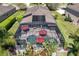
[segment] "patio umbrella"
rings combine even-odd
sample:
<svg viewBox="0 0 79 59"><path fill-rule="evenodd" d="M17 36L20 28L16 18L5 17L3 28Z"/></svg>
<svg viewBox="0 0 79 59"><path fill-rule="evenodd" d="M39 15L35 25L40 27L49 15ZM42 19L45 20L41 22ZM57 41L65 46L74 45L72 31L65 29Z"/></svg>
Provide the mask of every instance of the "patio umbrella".
<svg viewBox="0 0 79 59"><path fill-rule="evenodd" d="M28 25L21 25L20 29L21 27L21 30L29 30L29 29Z"/></svg>
<svg viewBox="0 0 79 59"><path fill-rule="evenodd" d="M36 39L36 43L43 43L44 42L44 38L42 37L37 37Z"/></svg>
<svg viewBox="0 0 79 59"><path fill-rule="evenodd" d="M39 32L40 35L43 36L47 35L47 31L43 29L42 28Z"/></svg>
<svg viewBox="0 0 79 59"><path fill-rule="evenodd" d="M29 37L28 35L27 41L31 43L32 44L36 43L36 36L34 35L30 35Z"/></svg>

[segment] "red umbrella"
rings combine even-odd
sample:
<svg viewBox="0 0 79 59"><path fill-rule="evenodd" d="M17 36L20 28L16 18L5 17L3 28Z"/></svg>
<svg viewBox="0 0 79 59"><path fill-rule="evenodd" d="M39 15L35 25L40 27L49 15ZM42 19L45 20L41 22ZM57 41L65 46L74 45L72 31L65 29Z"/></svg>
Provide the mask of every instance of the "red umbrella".
<svg viewBox="0 0 79 59"><path fill-rule="evenodd" d="M47 31L43 29L39 31L39 34L43 36L45 36L47 33Z"/></svg>
<svg viewBox="0 0 79 59"><path fill-rule="evenodd" d="M36 37L36 42L39 43L43 43L44 42L44 38L42 37L38 37L37 39Z"/></svg>
<svg viewBox="0 0 79 59"><path fill-rule="evenodd" d="M22 25L21 28L21 30L28 30L29 29L28 25Z"/></svg>

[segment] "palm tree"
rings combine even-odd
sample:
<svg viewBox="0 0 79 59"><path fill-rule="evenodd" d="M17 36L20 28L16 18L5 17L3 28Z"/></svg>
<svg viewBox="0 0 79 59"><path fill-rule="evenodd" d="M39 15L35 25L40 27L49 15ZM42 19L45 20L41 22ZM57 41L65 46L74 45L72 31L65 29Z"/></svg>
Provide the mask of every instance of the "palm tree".
<svg viewBox="0 0 79 59"><path fill-rule="evenodd" d="M75 34L70 34L70 36L69 37L73 39L73 45L72 43L68 44L71 46L67 48L69 48L69 50L67 55L68 55L72 54L71 53L76 56L78 56L79 54L79 36L78 36Z"/></svg>
<svg viewBox="0 0 79 59"><path fill-rule="evenodd" d="M6 36L7 32L6 29L2 27L0 27L0 34L1 32L0 37L0 43L2 43L5 37L8 37Z"/></svg>
<svg viewBox="0 0 79 59"><path fill-rule="evenodd" d="M75 56L77 56L77 51L78 51L74 45L75 44L70 44L72 43L68 44L72 47L68 47L69 51L68 50L67 56L71 55L71 54Z"/></svg>
<svg viewBox="0 0 79 59"><path fill-rule="evenodd" d="M10 37L11 34L9 33L8 32L6 29L1 27L0 30L0 34L1 32L0 37L0 42L1 48L5 50L6 51L7 49L10 53L12 47L12 49L15 47L15 40ZM14 50L12 50L12 51L13 51Z"/></svg>

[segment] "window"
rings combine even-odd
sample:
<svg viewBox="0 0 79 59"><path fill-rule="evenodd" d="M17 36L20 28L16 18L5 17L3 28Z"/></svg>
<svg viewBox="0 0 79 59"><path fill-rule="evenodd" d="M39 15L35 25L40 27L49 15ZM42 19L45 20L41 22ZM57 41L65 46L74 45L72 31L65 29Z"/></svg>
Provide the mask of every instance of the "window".
<svg viewBox="0 0 79 59"><path fill-rule="evenodd" d="M45 16L43 15L33 15L32 21L34 21L45 22Z"/></svg>

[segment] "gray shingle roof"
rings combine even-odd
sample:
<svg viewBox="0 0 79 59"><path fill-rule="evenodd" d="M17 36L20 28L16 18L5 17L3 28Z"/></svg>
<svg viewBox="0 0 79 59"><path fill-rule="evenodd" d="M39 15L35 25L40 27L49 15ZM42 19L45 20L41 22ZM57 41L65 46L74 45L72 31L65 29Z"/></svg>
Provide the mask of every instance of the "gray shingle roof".
<svg viewBox="0 0 79 59"><path fill-rule="evenodd" d="M76 4L72 5L67 5L69 6L66 8L64 9L77 17L79 17L79 4Z"/></svg>
<svg viewBox="0 0 79 59"><path fill-rule="evenodd" d="M35 7L28 8L27 11L27 16L29 14L33 14L30 16L26 18L28 19L27 22L32 22L32 15L45 15L46 21L47 22L51 23L55 23L55 22L54 18L49 10L46 6L33 6Z"/></svg>
<svg viewBox="0 0 79 59"><path fill-rule="evenodd" d="M0 16L4 14L14 8L16 7L10 6L4 6L0 5Z"/></svg>

